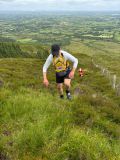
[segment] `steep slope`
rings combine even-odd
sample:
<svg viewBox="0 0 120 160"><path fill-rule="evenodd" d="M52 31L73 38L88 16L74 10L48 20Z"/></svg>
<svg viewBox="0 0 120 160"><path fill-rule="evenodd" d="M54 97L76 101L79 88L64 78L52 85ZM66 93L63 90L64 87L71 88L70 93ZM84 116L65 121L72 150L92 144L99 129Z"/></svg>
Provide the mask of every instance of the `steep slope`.
<svg viewBox="0 0 120 160"><path fill-rule="evenodd" d="M19 45L15 43L11 42L13 43L9 42L0 42L0 55L1 59L3 57L27 57L28 55L22 51Z"/></svg>
<svg viewBox="0 0 120 160"><path fill-rule="evenodd" d="M99 70L93 65L90 57L86 55L77 53L76 56L79 57L80 65L85 70L85 74L83 78L79 77L77 72L74 80L72 84L73 101L69 101L65 99L61 101L58 96L55 81L54 73L51 67L48 73L48 77L51 83L49 88L44 88L42 81L42 66L44 61L37 59L22 58L20 59L0 59L0 75L1 79L0 102L0 131L1 135L0 148L0 156L3 157L14 160L18 159L22 160L66 160L64 159L73 160L102 160L104 159L109 160L120 159L120 145L119 140L120 132L120 108L119 110L120 102L119 97L116 97L115 91L111 87L108 80L103 76L101 74Z"/></svg>
<svg viewBox="0 0 120 160"><path fill-rule="evenodd" d="M20 44L19 42L19 44L15 42L0 42L0 58L17 58L17 57L21 58L25 57L23 58L33 57L33 58L35 57L43 59L46 57L47 57L48 53L47 47L45 46L46 47L39 45L41 44Z"/></svg>

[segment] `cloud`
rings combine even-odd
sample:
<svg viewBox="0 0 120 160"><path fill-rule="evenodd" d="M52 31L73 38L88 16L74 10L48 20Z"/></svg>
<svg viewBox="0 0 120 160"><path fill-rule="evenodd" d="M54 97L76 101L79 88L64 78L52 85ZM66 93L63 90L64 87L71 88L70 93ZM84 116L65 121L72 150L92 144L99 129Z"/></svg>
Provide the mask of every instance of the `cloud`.
<svg viewBox="0 0 120 160"><path fill-rule="evenodd" d="M0 0L0 10L4 8L4 9L9 10L33 10L31 9L38 10L42 10L40 9L49 10L114 10L120 10L119 8L120 4L120 0L87 0Z"/></svg>
<svg viewBox="0 0 120 160"><path fill-rule="evenodd" d="M7 2L12 2L16 0L0 0L0 2L2 2L6 3Z"/></svg>

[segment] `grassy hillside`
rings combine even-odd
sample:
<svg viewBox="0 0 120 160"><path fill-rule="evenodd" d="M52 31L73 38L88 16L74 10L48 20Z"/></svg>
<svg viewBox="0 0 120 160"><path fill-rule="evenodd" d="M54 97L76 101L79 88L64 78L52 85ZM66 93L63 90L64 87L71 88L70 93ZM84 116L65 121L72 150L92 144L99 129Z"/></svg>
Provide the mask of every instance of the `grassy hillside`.
<svg viewBox="0 0 120 160"><path fill-rule="evenodd" d="M59 99L56 87L54 74L52 66L49 70L48 75L50 83L51 81L49 88L44 88L42 81L42 66L44 61L40 59L21 58L17 59L9 58L11 59L0 59L0 88L1 86L0 95L0 136L0 159L23 160L116 160L120 159L120 142L119 144L120 129L119 125L120 121L120 98L116 96L115 92L110 85L108 79L101 75L100 71L92 64L91 57L82 53L76 51L75 53L79 60L79 66L85 69L85 76L82 78L79 77L77 71L72 84L72 90L73 100L71 101Z"/></svg>
<svg viewBox="0 0 120 160"><path fill-rule="evenodd" d="M66 49L73 52L74 53L80 53L88 55L92 57L97 64L99 64L104 67L111 71L112 73L118 75L116 76L120 77L120 65L119 61L120 57L120 44L118 43L110 42L91 40L87 40L81 41L78 39L76 39L76 41L71 42L71 44L64 48Z"/></svg>
<svg viewBox="0 0 120 160"><path fill-rule="evenodd" d="M19 45L19 44L14 43L12 42L13 43L9 42L0 42L0 58L5 57L27 57L28 55L24 52L22 51Z"/></svg>
<svg viewBox="0 0 120 160"><path fill-rule="evenodd" d="M1 13L0 16L0 23L1 27L0 36L0 160L120 160L120 77L120 24L120 14L105 12L106 13L90 12L55 12L51 13L47 12L25 12L9 14L9 12ZM42 68L44 62L49 53L49 46L53 43L61 44L63 49L75 55L79 60L79 67L84 68L84 77L80 78L77 71L74 79L72 82L72 88L71 90L73 98L71 102L66 99L60 100L56 87L55 78L55 74L52 65L48 72L48 78L50 82L49 88L45 88L43 85ZM112 90L111 81L113 84L113 75L117 76L116 85ZM103 73L102 68L108 71Z"/></svg>
<svg viewBox="0 0 120 160"><path fill-rule="evenodd" d="M48 55L48 51L47 47L39 44L20 44L19 42L19 44L15 42L0 42L0 58L23 58L21 57L26 58L30 57L35 58L35 57L38 58L45 59Z"/></svg>

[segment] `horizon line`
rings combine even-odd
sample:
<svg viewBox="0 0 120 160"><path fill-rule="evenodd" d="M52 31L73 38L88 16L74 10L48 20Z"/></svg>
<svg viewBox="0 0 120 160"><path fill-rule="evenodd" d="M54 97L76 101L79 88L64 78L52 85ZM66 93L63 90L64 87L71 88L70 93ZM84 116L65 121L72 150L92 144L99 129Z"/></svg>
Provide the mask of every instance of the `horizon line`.
<svg viewBox="0 0 120 160"><path fill-rule="evenodd" d="M16 11L21 12L44 12L42 11L49 12L62 12L60 11L67 12L120 12L120 10L0 10L0 12L18 12Z"/></svg>

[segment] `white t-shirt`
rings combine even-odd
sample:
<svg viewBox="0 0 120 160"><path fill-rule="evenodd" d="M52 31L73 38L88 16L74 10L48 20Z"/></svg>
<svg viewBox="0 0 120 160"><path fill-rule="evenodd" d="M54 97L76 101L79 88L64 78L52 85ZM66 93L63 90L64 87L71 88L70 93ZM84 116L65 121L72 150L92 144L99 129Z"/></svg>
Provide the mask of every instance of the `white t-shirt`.
<svg viewBox="0 0 120 160"><path fill-rule="evenodd" d="M72 62L73 62L73 66L76 70L78 63L78 59L73 56L69 53L65 51L61 50L61 52L66 60L68 60ZM52 62L53 60L53 56L54 55L50 54L47 59L43 67L43 73L47 72L47 70Z"/></svg>

